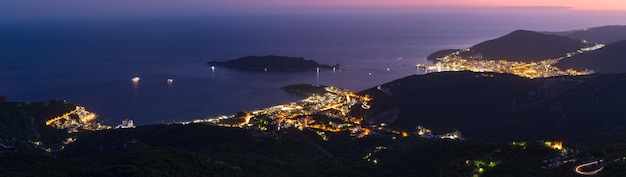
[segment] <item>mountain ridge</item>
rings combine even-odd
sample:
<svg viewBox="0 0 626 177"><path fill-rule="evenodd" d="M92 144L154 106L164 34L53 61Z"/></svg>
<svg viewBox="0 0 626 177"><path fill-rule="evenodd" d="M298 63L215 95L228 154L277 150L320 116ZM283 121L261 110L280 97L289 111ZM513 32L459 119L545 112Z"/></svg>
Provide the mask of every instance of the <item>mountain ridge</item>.
<svg viewBox="0 0 626 177"><path fill-rule="evenodd" d="M523 30L517 30L498 38L479 43L471 47L470 52L461 52L461 56L471 59L475 58L481 60L503 60L512 61L531 62L562 57L567 53L575 51L588 45L579 40L556 35L549 35L531 31Z"/></svg>
<svg viewBox="0 0 626 177"><path fill-rule="evenodd" d="M594 43L601 43L605 44L612 43L622 40L626 40L626 25L608 25L606 26L595 27L589 28L576 30L557 32L544 32L547 34L554 34L582 40L587 40Z"/></svg>

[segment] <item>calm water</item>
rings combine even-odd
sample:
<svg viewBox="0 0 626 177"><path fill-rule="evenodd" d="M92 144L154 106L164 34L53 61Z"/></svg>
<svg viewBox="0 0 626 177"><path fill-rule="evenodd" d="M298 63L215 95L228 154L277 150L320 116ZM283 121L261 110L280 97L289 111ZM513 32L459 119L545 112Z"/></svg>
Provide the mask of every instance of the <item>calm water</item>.
<svg viewBox="0 0 626 177"><path fill-rule="evenodd" d="M0 34L0 95L5 95L14 101L41 101L53 99L64 99L83 106L100 115L100 119L114 125L123 119L134 119L137 124L149 124L232 114L242 110L253 110L297 100L303 97L286 93L279 89L285 85L302 83L332 85L358 91L413 74L419 74L414 65L426 62L425 57L431 52L441 49L467 47L482 41L500 36L518 28L546 30L561 30L585 27L593 24L556 24L549 20L538 22L528 22L517 16L513 20L502 17L495 18L485 15L465 16L437 14L388 14L384 15L357 15L241 16L212 16L191 18L39 22L1 23ZM316 72L248 72L217 68L213 72L205 63L212 60L221 61L251 55L271 55L302 56L326 64L341 64L342 70L335 71L322 71L317 78ZM143 79L135 86L130 79L137 74ZM174 78L172 85L166 82L166 78Z"/></svg>

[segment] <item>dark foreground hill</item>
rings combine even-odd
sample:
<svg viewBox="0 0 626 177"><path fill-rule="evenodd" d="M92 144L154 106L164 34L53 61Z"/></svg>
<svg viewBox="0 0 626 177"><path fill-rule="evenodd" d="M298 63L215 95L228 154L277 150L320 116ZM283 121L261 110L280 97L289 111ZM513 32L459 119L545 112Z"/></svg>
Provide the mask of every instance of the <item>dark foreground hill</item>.
<svg viewBox="0 0 626 177"><path fill-rule="evenodd" d="M45 145L50 145L59 144L68 137L67 131L53 128L45 125L45 121L53 117L58 116L75 109L76 105L59 100L54 100L43 102L4 102L0 99L0 140L4 139L5 140L3 145L10 146L9 150L18 149L28 149L33 148L32 143L38 141ZM0 147L0 152L8 149Z"/></svg>
<svg viewBox="0 0 626 177"><path fill-rule="evenodd" d="M263 71L295 71L316 70L318 67L322 69L329 69L333 66L326 65L322 65L312 60L307 60L301 57L296 57L278 56L270 55L268 56L249 56L223 62L215 61L208 62L209 65L216 66L223 66L231 68L244 70Z"/></svg>
<svg viewBox="0 0 626 177"><path fill-rule="evenodd" d="M471 176L475 174L482 176L577 176L572 170L574 164L564 165L557 168L541 169L549 164L542 160L560 157L560 152L547 148L541 143L529 142L523 145L485 143L477 141L455 141L419 138L415 136L393 138L384 134L378 134L359 139L352 138L344 133L328 133L329 141L324 141L313 131L299 131L294 129L266 132L234 128L228 128L199 124L187 125L160 125L139 127L134 129L120 129L80 134L76 142L70 145L61 153L55 157L30 152L0 153L0 175L15 176L91 176L95 177L144 176L340 176ZM616 166L606 172L619 173L623 167ZM580 155L580 159L587 159L591 155ZM584 151L597 155L601 154L590 151ZM612 154L620 151L608 150Z"/></svg>
<svg viewBox="0 0 626 177"><path fill-rule="evenodd" d="M626 93L620 90L626 90L626 74L609 74L575 77L571 76L540 79L529 79L507 74L462 72L446 72L406 77L385 84L378 88L374 88L363 91L362 94L369 94L373 99L370 110L355 109L353 115L367 117L374 123L385 122L392 127L407 130L414 130L416 126L423 125L438 133L442 133L460 130L466 138L493 141L504 141L550 139L559 139L574 143L582 144L590 142L598 142L615 138L612 133L626 128Z"/></svg>
<svg viewBox="0 0 626 177"><path fill-rule="evenodd" d="M617 73L626 72L626 40L622 40L617 42L606 45L605 47L597 50L573 56L574 57L569 58L565 58L555 65L560 68L572 68L578 70L586 70L584 69L594 70L595 72L612 73Z"/></svg>

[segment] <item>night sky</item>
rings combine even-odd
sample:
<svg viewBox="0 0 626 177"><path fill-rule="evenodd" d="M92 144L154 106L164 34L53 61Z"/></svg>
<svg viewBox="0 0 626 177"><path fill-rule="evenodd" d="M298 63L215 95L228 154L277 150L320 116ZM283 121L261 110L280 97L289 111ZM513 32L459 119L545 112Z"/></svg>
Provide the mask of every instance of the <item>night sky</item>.
<svg viewBox="0 0 626 177"><path fill-rule="evenodd" d="M256 0L184 0L180 1L160 0L45 0L41 1L21 0L2 0L0 4L0 20L38 19L75 18L108 17L143 17L166 16L182 16L216 14L236 14L250 12L294 12L311 11L315 12L334 11L345 11L356 10L361 11L386 9L390 10L412 8L496 8L551 8L556 10L587 11L622 13L626 12L626 1L620 0L604 0L600 1L578 0L509 0L505 1L497 0L440 0L436 1L416 0L396 0L392 1L380 0L267 0L260 1Z"/></svg>

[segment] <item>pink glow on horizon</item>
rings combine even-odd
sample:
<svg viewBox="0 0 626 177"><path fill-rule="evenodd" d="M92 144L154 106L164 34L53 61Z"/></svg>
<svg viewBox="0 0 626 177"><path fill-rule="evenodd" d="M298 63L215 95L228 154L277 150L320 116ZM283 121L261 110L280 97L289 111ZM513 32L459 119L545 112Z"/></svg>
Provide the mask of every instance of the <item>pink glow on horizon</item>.
<svg viewBox="0 0 626 177"><path fill-rule="evenodd" d="M177 1L165 0L43 0L36 3L22 0L0 0L0 21L7 19L41 19L63 17L79 17L79 18L116 16L121 17L149 16L188 15L230 13L235 14L275 12L285 12L289 13L296 12L359 12L363 9L363 12L388 11L421 9L416 11L431 9L435 11L443 10L449 12L459 9L477 9L481 12L485 7L489 10L496 9L502 9L519 8L525 13L527 9L541 9L545 11L568 11L589 12L589 16L602 11L626 16L626 0L600 0L596 1L588 0L181 0Z"/></svg>
<svg viewBox="0 0 626 177"><path fill-rule="evenodd" d="M433 6L442 7L450 6L455 7L531 7L559 7L568 8L576 10L626 10L626 0L603 0L599 1L581 0L508 0L504 1L500 0L313 0L309 1L275 0L267 0L256 3L252 3L256 6L291 7L429 7ZM235 6L249 6L251 2L245 2L247 5L236 3L228 3Z"/></svg>

